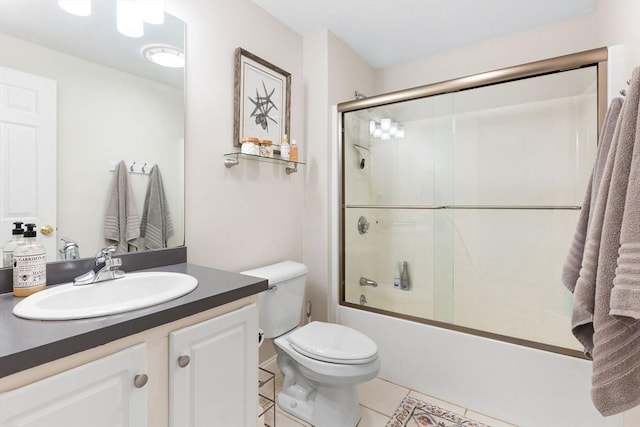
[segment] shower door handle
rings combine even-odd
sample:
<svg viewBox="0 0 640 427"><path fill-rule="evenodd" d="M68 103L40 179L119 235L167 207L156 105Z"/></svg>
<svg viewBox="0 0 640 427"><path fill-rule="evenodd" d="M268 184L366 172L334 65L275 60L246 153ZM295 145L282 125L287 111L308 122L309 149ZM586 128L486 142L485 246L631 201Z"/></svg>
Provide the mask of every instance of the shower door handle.
<svg viewBox="0 0 640 427"><path fill-rule="evenodd" d="M360 286L369 286L376 287L378 286L376 281L363 277L361 277L359 282Z"/></svg>

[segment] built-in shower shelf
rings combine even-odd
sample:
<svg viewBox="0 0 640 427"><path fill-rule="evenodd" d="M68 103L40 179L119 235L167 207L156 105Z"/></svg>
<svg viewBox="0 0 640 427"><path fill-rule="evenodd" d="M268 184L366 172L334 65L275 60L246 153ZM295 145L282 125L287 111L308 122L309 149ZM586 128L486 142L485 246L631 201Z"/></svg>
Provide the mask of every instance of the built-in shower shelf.
<svg viewBox="0 0 640 427"><path fill-rule="evenodd" d="M230 168L239 164L240 159L278 164L285 166L286 173L289 174L297 172L297 166L306 164L304 162L287 160L277 157L269 157L236 152L234 153L230 153L224 154L225 159L224 164L226 168Z"/></svg>

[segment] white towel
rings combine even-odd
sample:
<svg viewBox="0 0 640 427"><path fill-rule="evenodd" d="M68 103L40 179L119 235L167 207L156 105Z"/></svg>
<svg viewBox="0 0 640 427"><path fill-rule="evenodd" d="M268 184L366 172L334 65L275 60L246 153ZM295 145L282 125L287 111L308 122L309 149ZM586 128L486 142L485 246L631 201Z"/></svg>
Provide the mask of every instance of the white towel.
<svg viewBox="0 0 640 427"><path fill-rule="evenodd" d="M158 249L167 247L167 241L174 233L174 232L159 168L156 164L151 171L147 188L140 227L140 236L144 238L143 245L144 249Z"/></svg>
<svg viewBox="0 0 640 427"><path fill-rule="evenodd" d="M104 230L105 238L107 242L107 246L114 245L117 247L115 254L130 252L137 250L137 239L140 234L140 223L135 202L131 188L128 181L127 167L124 161L120 161L115 168L106 211Z"/></svg>

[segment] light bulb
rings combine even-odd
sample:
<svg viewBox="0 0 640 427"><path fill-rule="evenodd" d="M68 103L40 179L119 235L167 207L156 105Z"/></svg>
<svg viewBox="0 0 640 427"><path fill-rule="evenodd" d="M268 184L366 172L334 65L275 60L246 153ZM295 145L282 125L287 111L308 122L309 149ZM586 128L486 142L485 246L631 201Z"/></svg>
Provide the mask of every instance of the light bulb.
<svg viewBox="0 0 640 427"><path fill-rule="evenodd" d="M117 0L117 30L122 34L129 37L136 38L142 37L144 33L144 23L138 3L133 0Z"/></svg>
<svg viewBox="0 0 640 427"><path fill-rule="evenodd" d="M395 138L404 138L405 136L405 131L403 126L399 126L396 132Z"/></svg>
<svg viewBox="0 0 640 427"><path fill-rule="evenodd" d="M387 118L383 118L382 120L381 118L381 127L383 131L387 132L390 130L391 124L391 119Z"/></svg>
<svg viewBox="0 0 640 427"><path fill-rule="evenodd" d="M371 120L369 126L370 135L373 135L375 131L376 127L376 122L373 120Z"/></svg>

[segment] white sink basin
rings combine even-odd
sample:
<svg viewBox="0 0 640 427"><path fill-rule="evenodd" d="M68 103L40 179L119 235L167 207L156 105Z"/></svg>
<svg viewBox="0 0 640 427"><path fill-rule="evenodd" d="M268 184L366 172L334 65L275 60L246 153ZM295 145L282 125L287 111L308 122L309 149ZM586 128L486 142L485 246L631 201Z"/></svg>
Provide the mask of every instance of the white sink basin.
<svg viewBox="0 0 640 427"><path fill-rule="evenodd" d="M165 302L187 294L197 287L197 279L187 274L166 272L142 272L138 273L127 273L124 278L87 285L76 286L71 283L52 287L27 297L16 305L13 310L14 315L24 318L39 320L67 320L88 318L121 313Z"/></svg>

